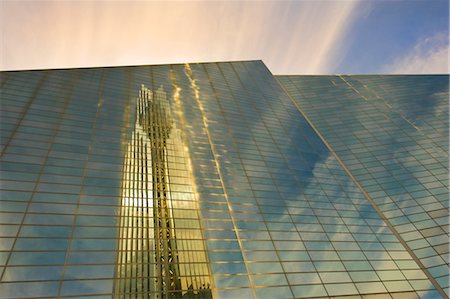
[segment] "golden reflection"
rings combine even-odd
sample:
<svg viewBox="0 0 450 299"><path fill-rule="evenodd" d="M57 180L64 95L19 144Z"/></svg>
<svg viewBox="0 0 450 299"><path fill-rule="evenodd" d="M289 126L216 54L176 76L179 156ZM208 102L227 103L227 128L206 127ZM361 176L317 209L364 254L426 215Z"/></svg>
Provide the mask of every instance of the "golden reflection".
<svg viewBox="0 0 450 299"><path fill-rule="evenodd" d="M126 298L130 297L147 298L211 298L210 279L198 212L198 203L191 187L195 185L189 175L190 162L181 138L181 132L176 127L171 116L170 107L162 87L154 92L142 85L136 105L136 120L124 161L118 249L118 265L115 284L115 297ZM175 89L174 97L178 102L180 89ZM177 109L177 113L181 113L182 109Z"/></svg>

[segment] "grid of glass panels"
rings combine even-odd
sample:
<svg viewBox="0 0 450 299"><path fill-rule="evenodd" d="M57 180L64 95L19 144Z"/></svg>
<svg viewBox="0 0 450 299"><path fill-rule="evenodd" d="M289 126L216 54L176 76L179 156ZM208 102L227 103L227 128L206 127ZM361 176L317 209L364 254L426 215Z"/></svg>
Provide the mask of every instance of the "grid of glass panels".
<svg viewBox="0 0 450 299"><path fill-rule="evenodd" d="M118 297L235 298L304 298L377 294L383 298L409 297L438 298L439 294L419 267L296 108L261 61L248 62L12 72L2 72L2 91L1 138L2 142L1 229L1 295L6 298ZM138 120L143 116L139 107L140 92L165 93L166 110L170 115L170 136L156 145L165 148L158 154L143 151L156 142ZM168 275L155 274L162 256L155 246L162 239L176 249L176 261L171 260L178 285L163 292L158 283ZM168 234L163 237L155 227L158 220L154 211L164 197L167 202ZM163 168L164 182L165 195L157 194L162 182L147 183ZM162 126L150 118L156 129Z"/></svg>
<svg viewBox="0 0 450 299"><path fill-rule="evenodd" d="M10 72L2 74L2 160L1 222L2 246L2 282L0 292L4 298L79 296L86 294L111 294L115 267L118 216L124 148L123 143L124 137L129 135L130 120L128 122L130 108L129 75L126 69L91 69L24 72Z"/></svg>
<svg viewBox="0 0 450 299"><path fill-rule="evenodd" d="M317 128L363 187L369 194L386 217L428 271L448 294L449 281L448 230L449 217L448 208L449 193L448 189L449 117L448 111L449 85L449 77L445 75L415 76L374 76L277 76L280 82Z"/></svg>

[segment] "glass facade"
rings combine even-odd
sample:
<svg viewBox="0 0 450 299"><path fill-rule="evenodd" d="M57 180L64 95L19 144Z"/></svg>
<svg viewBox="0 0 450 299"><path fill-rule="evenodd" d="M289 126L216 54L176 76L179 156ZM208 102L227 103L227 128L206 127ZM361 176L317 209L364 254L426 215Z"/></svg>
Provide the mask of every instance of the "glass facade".
<svg viewBox="0 0 450 299"><path fill-rule="evenodd" d="M2 180L0 225L1 297L8 298L316 298L343 296L353 298L445 298L446 252L447 230L448 160L448 77L338 77L293 76L275 78L260 61L195 64L7 72L2 72L1 111ZM372 104L366 107L357 103L358 97ZM414 133L405 123L421 129ZM376 110L387 104L391 110Z"/></svg>
<svg viewBox="0 0 450 299"><path fill-rule="evenodd" d="M449 151L449 75L401 76L370 75L372 76L282 76L276 77L292 98L309 118L371 198L387 221L397 233L409 250L448 295L449 291L449 212L449 171L448 167Z"/></svg>

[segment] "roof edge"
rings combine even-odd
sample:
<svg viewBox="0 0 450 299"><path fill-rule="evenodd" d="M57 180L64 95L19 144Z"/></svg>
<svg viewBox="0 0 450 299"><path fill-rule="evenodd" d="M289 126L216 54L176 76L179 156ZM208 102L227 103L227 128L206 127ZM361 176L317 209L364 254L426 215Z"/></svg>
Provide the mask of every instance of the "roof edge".
<svg viewBox="0 0 450 299"><path fill-rule="evenodd" d="M107 68L119 68L132 67L155 66L177 65L192 64L207 64L220 63L243 62L258 62L265 63L260 59L250 60L238 60L216 61L198 62L172 63L150 64L125 65L105 66L90 66L72 67L50 68L23 69L11 70L0 70L1 73L7 72L36 71L60 70L86 69Z"/></svg>

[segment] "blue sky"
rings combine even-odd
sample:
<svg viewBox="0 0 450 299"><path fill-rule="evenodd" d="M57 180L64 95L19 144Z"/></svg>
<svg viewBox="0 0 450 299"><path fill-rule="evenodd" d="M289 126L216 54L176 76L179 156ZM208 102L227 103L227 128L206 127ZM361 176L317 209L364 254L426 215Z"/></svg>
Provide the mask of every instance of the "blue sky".
<svg viewBox="0 0 450 299"><path fill-rule="evenodd" d="M395 73L448 73L449 25L449 5L447 0L315 0L297 0L293 1L2 1L0 8L0 69L6 70L178 63L262 59L274 74Z"/></svg>
<svg viewBox="0 0 450 299"><path fill-rule="evenodd" d="M449 18L449 1L428 0L426 1L376 1L369 3L360 3L365 9L360 10L361 14L347 33L348 52L339 66L334 71L338 73L361 73L386 72L391 65L414 52L415 47L423 47L417 51L421 52L434 51L438 48L446 46L448 52ZM426 59L426 53L422 54L419 58Z"/></svg>

